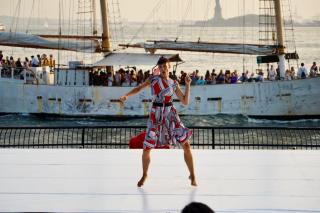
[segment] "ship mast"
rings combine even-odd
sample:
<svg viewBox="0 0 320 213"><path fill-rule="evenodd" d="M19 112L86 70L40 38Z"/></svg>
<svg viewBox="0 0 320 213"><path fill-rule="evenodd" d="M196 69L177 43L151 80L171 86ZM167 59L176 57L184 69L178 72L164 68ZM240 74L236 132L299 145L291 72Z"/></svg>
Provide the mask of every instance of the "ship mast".
<svg viewBox="0 0 320 213"><path fill-rule="evenodd" d="M286 65L285 62L285 55L284 36L282 15L281 6L281 0L274 0L275 7L276 23L277 37L279 49L278 50L279 63L280 77L281 78L283 79L285 76Z"/></svg>
<svg viewBox="0 0 320 213"><path fill-rule="evenodd" d="M93 30L92 34L95 36L97 35L97 31L96 18L96 0L92 0L92 7L93 15L92 13L93 19Z"/></svg>
<svg viewBox="0 0 320 213"><path fill-rule="evenodd" d="M109 22L108 17L108 4L107 0L100 0L100 4L102 20L102 26L103 30L102 35L102 52L108 53L106 52L111 52L112 48L110 38Z"/></svg>

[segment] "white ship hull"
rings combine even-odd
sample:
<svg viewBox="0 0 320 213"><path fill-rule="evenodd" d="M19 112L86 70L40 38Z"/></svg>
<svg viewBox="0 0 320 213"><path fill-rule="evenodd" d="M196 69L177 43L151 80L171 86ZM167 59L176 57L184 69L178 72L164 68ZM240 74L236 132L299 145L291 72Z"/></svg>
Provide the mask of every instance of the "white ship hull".
<svg viewBox="0 0 320 213"><path fill-rule="evenodd" d="M315 118L320 116L320 78L311 78L302 80L265 82L257 83L231 84L196 86L191 86L190 104L185 106L175 100L174 104L180 114L186 115L240 114L260 118L264 117L284 119L285 118L298 118L302 117ZM147 116L151 103L151 99L150 90L147 89L134 97L130 97L124 105L117 101L119 97L133 88L131 87L107 87L85 86L61 86L24 84L23 81L3 78L0 81L0 94L2 94L0 105L0 113L21 113L44 114L64 116Z"/></svg>

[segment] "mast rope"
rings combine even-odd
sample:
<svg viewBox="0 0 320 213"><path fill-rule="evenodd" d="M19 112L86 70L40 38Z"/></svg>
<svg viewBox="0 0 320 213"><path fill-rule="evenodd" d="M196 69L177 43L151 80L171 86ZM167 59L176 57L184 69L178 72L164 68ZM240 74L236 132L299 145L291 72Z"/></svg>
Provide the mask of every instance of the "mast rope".
<svg viewBox="0 0 320 213"><path fill-rule="evenodd" d="M153 15L156 11L157 10L158 10L165 1L161 0L158 0L157 4L155 6L151 12L145 20L140 27L136 32L128 43L128 44L132 44L132 42L136 39L137 39L138 34L145 28L147 22L151 19Z"/></svg>
<svg viewBox="0 0 320 213"><path fill-rule="evenodd" d="M199 42L201 38L203 34L203 33L207 27L209 20L208 22L208 17L210 6L210 4L211 0L207 0L206 9L205 13L204 14L203 20L203 24L202 24L198 38Z"/></svg>

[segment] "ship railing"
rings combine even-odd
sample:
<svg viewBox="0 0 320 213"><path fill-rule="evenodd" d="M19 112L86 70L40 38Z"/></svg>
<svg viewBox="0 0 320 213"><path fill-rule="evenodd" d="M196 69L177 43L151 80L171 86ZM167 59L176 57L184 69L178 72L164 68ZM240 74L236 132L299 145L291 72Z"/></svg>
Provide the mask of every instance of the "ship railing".
<svg viewBox="0 0 320 213"><path fill-rule="evenodd" d="M44 69L49 69L50 71L50 67L49 66L35 67L13 67L6 65L0 65L0 78L4 78L11 79L19 80L23 81L26 84L39 84L40 80L42 83L40 84L50 84L47 82L43 82L42 78L42 74L41 73L39 78L37 75L36 70L38 68L40 68L41 72Z"/></svg>
<svg viewBox="0 0 320 213"><path fill-rule="evenodd" d="M19 79L21 78L20 74L26 69L23 67L13 67L6 65L0 65L0 78L4 78Z"/></svg>
<svg viewBox="0 0 320 213"><path fill-rule="evenodd" d="M127 149L131 138L145 130L145 126L92 126L88 127L80 126L66 126L62 127L0 127L0 148L77 148L100 149ZM190 128L193 132L190 142L192 147L196 149L276 149L294 149L309 150L320 149L320 128L303 128L281 127L204 127L194 126Z"/></svg>

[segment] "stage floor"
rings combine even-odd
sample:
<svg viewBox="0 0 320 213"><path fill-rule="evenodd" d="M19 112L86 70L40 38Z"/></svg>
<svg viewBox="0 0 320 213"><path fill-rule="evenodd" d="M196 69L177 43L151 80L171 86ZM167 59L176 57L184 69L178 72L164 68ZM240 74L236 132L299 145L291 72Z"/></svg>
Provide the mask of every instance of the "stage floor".
<svg viewBox="0 0 320 213"><path fill-rule="evenodd" d="M192 201L204 202L217 212L320 212L320 151L261 151L219 150L193 150L199 187L191 187L189 182L187 169L184 163L182 150L153 150L149 176L143 188L135 187L141 173L141 150L33 150L1 149L0 154L0 211L29 212L34 211L51 212L180 212L185 205Z"/></svg>

